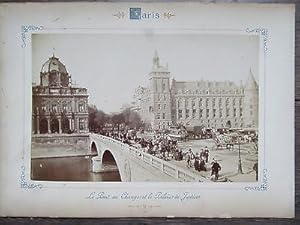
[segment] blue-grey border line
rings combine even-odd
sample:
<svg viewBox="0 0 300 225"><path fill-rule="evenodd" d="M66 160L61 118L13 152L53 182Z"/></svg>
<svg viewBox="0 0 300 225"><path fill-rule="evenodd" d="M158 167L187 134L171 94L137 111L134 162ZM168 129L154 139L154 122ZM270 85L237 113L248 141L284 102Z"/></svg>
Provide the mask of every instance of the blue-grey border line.
<svg viewBox="0 0 300 225"><path fill-rule="evenodd" d="M122 30L126 31L131 30L139 30L137 29L113 29L91 28L79 28L73 27L69 28L51 28L45 27L41 25L21 25L21 46L23 49L23 67L24 75L23 79L25 79L25 49L27 45L26 41L28 40L27 34L31 34L46 30L63 30L61 31L70 30L101 30L110 31ZM171 29L169 30L192 31L232 31L245 32L245 34L254 34L258 35L262 38L261 41L263 41L264 63L268 50L269 32L268 28L261 27L249 28L249 27L243 30L241 29L176 29ZM245 186L240 188L232 187L225 188L201 187L196 187L201 189L218 190L233 190L256 191L267 191L269 187L268 182L268 169L264 167L266 166L265 157L266 157L265 153L266 149L264 140L264 152L258 154L263 154L263 168L261 173L260 171L260 180L258 185L249 186ZM29 189L56 188L64 188L66 187L63 185L47 187L41 183L48 182L49 181L28 181L26 178L25 154L25 150L23 146L22 150L21 159L23 162L20 168L20 189ZM76 185L72 185L68 184L68 188L81 188L86 189L92 187L84 187ZM264 70L263 75L265 81L265 65L263 65ZM264 138L265 136L265 124L263 121L264 131ZM164 28L159 29L154 29L158 31L161 30L167 30ZM265 100L265 87L264 83L264 102ZM264 111L263 119L265 119L265 109ZM24 103L26 97L24 94ZM25 128L25 119L24 121L24 130ZM89 185L90 181L85 184ZM54 182L59 184L62 182ZM236 183L242 184L242 182L238 182ZM111 15L115 17L115 14ZM22 142L25 143L25 140Z"/></svg>

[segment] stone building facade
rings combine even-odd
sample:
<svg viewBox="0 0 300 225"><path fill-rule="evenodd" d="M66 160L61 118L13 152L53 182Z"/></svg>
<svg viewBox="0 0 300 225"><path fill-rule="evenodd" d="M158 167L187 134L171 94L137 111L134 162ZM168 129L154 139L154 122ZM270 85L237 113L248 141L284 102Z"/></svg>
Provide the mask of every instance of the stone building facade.
<svg viewBox="0 0 300 225"><path fill-rule="evenodd" d="M40 74L40 85L33 85L32 90L32 131L34 134L67 133L84 133L88 132L88 96L86 88L76 87L71 85L71 77L67 71L65 65L62 64L59 59L53 55L43 65Z"/></svg>
<svg viewBox="0 0 300 225"><path fill-rule="evenodd" d="M177 81L174 79L170 80L170 73L167 66L160 65L157 53L155 51L152 70L149 75L149 87L142 88L136 100L136 109L139 113L143 121L152 129L156 130L167 129L171 125L181 124L188 127L225 128L258 128L258 86L250 69L248 79L245 85L241 84L238 85L230 81L219 82L215 81L206 81L202 80L196 81Z"/></svg>

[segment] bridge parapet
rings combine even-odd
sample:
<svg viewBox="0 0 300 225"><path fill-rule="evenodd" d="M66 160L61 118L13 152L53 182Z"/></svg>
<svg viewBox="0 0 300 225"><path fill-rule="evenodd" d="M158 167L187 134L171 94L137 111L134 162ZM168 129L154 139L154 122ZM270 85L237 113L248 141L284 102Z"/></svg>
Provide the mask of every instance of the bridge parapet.
<svg viewBox="0 0 300 225"><path fill-rule="evenodd" d="M152 167L161 171L161 172L166 174L176 179L181 182L200 182L207 181L208 179L200 175L196 174L181 167L175 165L171 163L156 157L139 149L130 146L129 148L130 154L131 154L140 159Z"/></svg>
<svg viewBox="0 0 300 225"><path fill-rule="evenodd" d="M169 162L156 157L150 154L145 152L139 148L130 146L119 141L109 137L96 134L91 134L91 138L100 141L106 148L113 149L113 151L119 151L123 155L129 154L131 156L146 164L149 167L159 171L171 177L180 182L210 182L210 180L205 177L173 164Z"/></svg>

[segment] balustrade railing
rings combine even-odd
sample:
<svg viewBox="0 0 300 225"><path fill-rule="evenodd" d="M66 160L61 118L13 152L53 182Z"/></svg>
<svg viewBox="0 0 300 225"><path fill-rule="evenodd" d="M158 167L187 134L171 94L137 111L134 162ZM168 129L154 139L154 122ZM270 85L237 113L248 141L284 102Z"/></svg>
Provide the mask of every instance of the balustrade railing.
<svg viewBox="0 0 300 225"><path fill-rule="evenodd" d="M161 171L162 172L180 181L189 182L199 182L208 181L210 180L200 175L187 170L184 168L175 165L169 162L163 160L143 151L135 147L130 146L112 138L100 135L93 134L97 139L100 138L100 139L109 143L117 144L122 147L120 148L123 150L127 151L132 155L141 160L150 166Z"/></svg>

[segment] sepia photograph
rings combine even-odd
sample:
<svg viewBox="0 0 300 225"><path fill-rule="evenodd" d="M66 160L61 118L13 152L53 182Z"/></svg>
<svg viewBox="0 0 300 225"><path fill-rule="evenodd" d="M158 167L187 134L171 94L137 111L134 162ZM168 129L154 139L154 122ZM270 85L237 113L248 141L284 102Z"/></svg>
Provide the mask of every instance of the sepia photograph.
<svg viewBox="0 0 300 225"><path fill-rule="evenodd" d="M252 35L227 34L192 32L166 32L112 33L63 33L59 34L43 33L32 35L32 127L31 150L31 179L43 181L138 182L259 182L259 122L259 37Z"/></svg>

